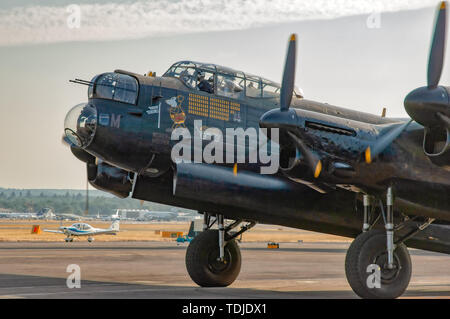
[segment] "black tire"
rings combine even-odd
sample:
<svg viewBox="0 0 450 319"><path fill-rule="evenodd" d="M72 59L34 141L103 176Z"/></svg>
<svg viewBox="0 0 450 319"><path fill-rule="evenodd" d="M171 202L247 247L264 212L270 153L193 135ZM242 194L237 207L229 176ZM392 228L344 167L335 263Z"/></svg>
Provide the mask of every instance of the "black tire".
<svg viewBox="0 0 450 319"><path fill-rule="evenodd" d="M207 230L197 235L190 243L186 252L186 268L192 280L201 287L226 287L233 283L239 274L241 266L241 257L240 250L237 244L234 240L228 241L225 247L225 263L217 261L220 254L218 240L219 237L218 230Z"/></svg>
<svg viewBox="0 0 450 319"><path fill-rule="evenodd" d="M404 244L399 244L394 251L394 261L395 269L387 269L386 233L382 230L373 230L360 234L352 243L347 252L345 263L345 271L348 282L355 293L362 298L373 299L389 299L396 298L402 295L408 286L411 277L412 263L407 248ZM367 267L371 264L377 264L381 269L381 288L369 288L367 284L367 280L370 273L367 272Z"/></svg>

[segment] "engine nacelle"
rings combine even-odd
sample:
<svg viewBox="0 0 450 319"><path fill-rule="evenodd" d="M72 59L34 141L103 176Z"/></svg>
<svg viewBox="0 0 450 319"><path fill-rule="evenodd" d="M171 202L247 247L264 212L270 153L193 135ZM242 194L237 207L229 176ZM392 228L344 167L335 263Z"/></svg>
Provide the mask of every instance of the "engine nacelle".
<svg viewBox="0 0 450 319"><path fill-rule="evenodd" d="M436 127L432 128L425 128L423 143L423 148L424 152L430 159L435 165L441 166L450 165L450 151L449 153L450 145L450 134L449 129L444 128L440 127Z"/></svg>

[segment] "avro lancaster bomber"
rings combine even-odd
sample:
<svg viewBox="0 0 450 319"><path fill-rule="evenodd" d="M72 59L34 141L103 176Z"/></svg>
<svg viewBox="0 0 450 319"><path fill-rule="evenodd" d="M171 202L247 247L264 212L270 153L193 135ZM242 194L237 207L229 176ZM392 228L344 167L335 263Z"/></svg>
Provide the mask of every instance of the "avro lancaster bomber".
<svg viewBox="0 0 450 319"><path fill-rule="evenodd" d="M291 35L281 84L253 75L217 65L185 61L175 63L161 77L151 73L143 75L120 70L97 75L91 81L77 80L73 82L88 85L88 101L71 108L65 119L65 140L75 156L86 164L89 183L95 187L123 198L127 197L197 210L204 218L204 230L189 243L186 255L186 268L192 280L202 287L224 287L234 282L240 272L241 254L235 238L258 223L274 224L355 238L347 252L345 267L348 282L357 295L366 298L394 298L403 294L409 284L412 266L407 247L450 253L450 115L449 87L438 85L443 66L446 34L446 2L442 2L439 7L430 51L426 86L414 90L405 97L404 108L411 118L400 119L370 114L309 100L294 85L295 79L297 36ZM375 271L379 271L380 283L367 284ZM274 161L277 165L272 172L263 173ZM256 132L257 142L253 141L251 132ZM222 150L235 151L224 156ZM231 140L228 132L235 132Z"/></svg>

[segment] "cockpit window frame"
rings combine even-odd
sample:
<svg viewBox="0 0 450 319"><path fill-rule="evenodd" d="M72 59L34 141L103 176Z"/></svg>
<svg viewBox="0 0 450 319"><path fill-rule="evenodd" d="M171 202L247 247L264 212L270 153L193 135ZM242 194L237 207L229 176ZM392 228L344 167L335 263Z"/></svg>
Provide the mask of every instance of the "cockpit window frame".
<svg viewBox="0 0 450 319"><path fill-rule="evenodd" d="M241 100L240 95L244 97L246 96L246 81L245 76L241 71L242 77L240 74L238 75L231 73L227 73L219 72L214 75L215 81L215 85L214 90L215 94L221 96L234 99ZM227 81L233 85L229 92L222 90L225 86L220 87L219 85L219 77L223 77L223 81ZM234 91L235 88L240 88L242 91ZM236 84L236 80L241 80L240 83ZM228 78L234 80L225 80ZM221 89L219 92L219 88ZM243 83L243 85L240 84Z"/></svg>
<svg viewBox="0 0 450 319"><path fill-rule="evenodd" d="M107 72L96 75L93 79L92 98L90 95L89 98L97 99L108 100L129 105L137 105L139 100L140 92L140 83L138 78L132 74L131 74L124 72L120 72L117 71L113 72ZM123 76L128 77L134 80L136 85L136 95L134 101L135 102L128 102L123 100L119 100L114 98L115 94L115 92L112 93L112 98L105 97L99 96L97 94L97 86L99 79L101 79L106 75L110 75L108 74L116 75L117 79L114 81L120 84L120 81L117 81L120 76ZM125 89L126 91L125 87L120 89ZM116 86L113 87L116 88ZM89 95L89 90L88 93Z"/></svg>
<svg viewBox="0 0 450 319"><path fill-rule="evenodd" d="M174 70L179 67L192 68L196 68L194 75L198 74L199 71L209 72L214 74L214 94L218 95L217 84L217 79L218 75L231 76L244 79L243 97L253 99L273 99L279 97L281 89L281 84L269 80L262 77L218 65L184 60L186 61L179 61L173 64L161 77L172 77L177 78L188 88L194 90L198 90L197 85L194 87L185 83L180 77L175 76ZM247 81L251 82L258 83L260 92L259 96L252 96L247 94ZM274 95L264 96L264 87L267 86L278 88L274 93ZM296 86L293 93L293 97L299 98L303 98L303 95L298 92L301 92ZM242 99L241 97L236 99Z"/></svg>

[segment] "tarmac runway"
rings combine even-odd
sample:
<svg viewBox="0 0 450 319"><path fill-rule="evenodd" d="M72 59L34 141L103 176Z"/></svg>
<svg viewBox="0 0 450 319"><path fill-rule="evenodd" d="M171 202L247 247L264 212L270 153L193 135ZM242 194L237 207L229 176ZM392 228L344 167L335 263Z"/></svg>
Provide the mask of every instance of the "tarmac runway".
<svg viewBox="0 0 450 319"><path fill-rule="evenodd" d="M234 299L257 298L357 298L345 280L344 265L345 253L349 243L280 243L280 249L266 249L266 243L241 243L242 263L241 273L238 278L229 288L200 288L191 281L185 268L185 251L187 244L178 245L174 242L92 242L79 241L74 243L51 242L0 243L0 298L183 298L230 298ZM410 250L413 263L413 274L409 288L405 294L404 298L450 298L450 256L418 250ZM66 282L69 275L66 267L71 264L79 265L81 272L81 288L68 288Z"/></svg>

